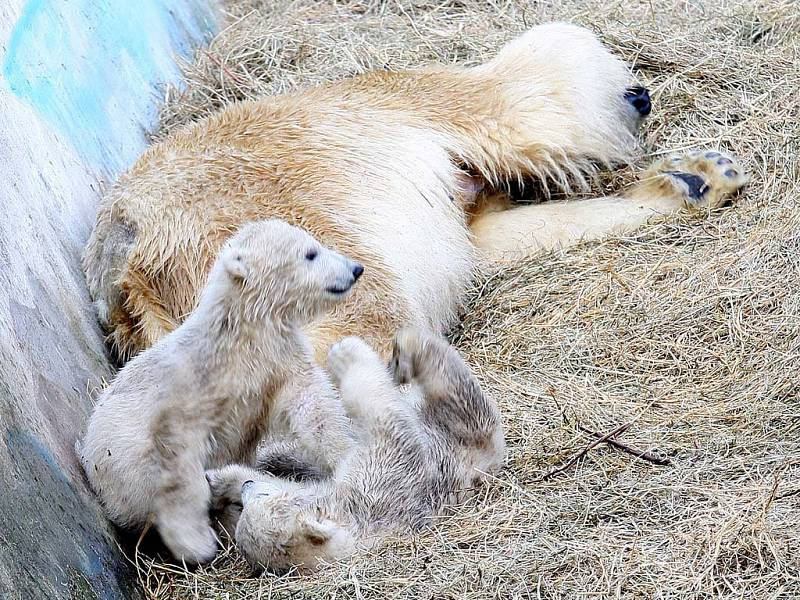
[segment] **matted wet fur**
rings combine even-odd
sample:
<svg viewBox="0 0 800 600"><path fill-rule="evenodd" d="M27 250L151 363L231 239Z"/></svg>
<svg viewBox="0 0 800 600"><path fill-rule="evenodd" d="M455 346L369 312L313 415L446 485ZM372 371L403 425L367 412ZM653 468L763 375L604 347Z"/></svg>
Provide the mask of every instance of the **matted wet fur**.
<svg viewBox="0 0 800 600"><path fill-rule="evenodd" d="M293 93L234 104L174 132L150 148L105 196L85 254L86 280L115 352L125 360L175 328L192 309L217 248L244 222L278 217L306 228L325 244L359 260L367 267L367 276L349 300L310 330L319 358L334 340L357 334L384 350L396 328L409 325L444 333L451 324L479 265L491 261L516 260L544 249L639 226L651 216L709 204L701 198L691 201L681 185L654 185L647 179L623 196L508 209L502 200L474 197L485 181L490 188L530 176L566 189L572 183L582 184L588 172L630 159L636 148L635 129L650 105L645 92L646 110L631 95L632 77L627 67L584 28L562 23L539 25L503 46L493 58L475 67L433 66L413 71L377 71Z"/></svg>

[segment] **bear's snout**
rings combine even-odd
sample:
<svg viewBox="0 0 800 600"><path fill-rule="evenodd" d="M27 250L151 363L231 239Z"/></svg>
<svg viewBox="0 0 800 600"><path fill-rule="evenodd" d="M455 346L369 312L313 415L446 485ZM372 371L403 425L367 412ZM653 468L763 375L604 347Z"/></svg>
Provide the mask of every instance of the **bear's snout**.
<svg viewBox="0 0 800 600"><path fill-rule="evenodd" d="M646 88L639 86L634 86L627 89L624 95L625 99L631 104L641 117L646 117L651 112L652 104L649 92Z"/></svg>
<svg viewBox="0 0 800 600"><path fill-rule="evenodd" d="M354 280L354 281L358 280L361 275L362 275L364 271L364 266L359 263L355 263L352 267L352 272Z"/></svg>
<svg viewBox="0 0 800 600"><path fill-rule="evenodd" d="M364 268L362 264L343 258L344 263L343 265L348 271L342 271L337 280L336 284L327 288L327 291L335 296L339 296L343 297L352 287L364 272Z"/></svg>

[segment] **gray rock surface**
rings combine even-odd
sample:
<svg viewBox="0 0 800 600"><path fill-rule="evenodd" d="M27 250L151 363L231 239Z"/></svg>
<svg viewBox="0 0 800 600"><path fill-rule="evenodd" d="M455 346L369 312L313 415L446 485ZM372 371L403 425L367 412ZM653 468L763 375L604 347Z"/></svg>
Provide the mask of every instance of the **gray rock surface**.
<svg viewBox="0 0 800 600"><path fill-rule="evenodd" d="M102 179L109 180L132 161L145 146L144 132L152 125L158 83L177 78L174 55L187 52L213 28L210 9L204 0L128 2L124 0L78 0L68 3L43 0L7 0L0 4L0 291L0 598L138 598L135 573L118 547L117 538L84 481L74 453L74 443L82 433L96 393L113 374L85 286L80 257L94 220Z"/></svg>

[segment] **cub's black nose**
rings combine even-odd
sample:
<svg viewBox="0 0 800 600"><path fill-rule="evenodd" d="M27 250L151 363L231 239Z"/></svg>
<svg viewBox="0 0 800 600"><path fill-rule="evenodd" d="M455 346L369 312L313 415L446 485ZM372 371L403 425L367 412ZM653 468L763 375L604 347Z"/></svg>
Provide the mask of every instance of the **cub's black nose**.
<svg viewBox="0 0 800 600"><path fill-rule="evenodd" d="M631 104L642 117L647 116L651 111L652 106L650 96L648 91L646 88L639 86L635 86L627 89L624 95L625 99Z"/></svg>
<svg viewBox="0 0 800 600"><path fill-rule="evenodd" d="M360 264L355 264L352 269L353 276L356 281L364 272L364 267Z"/></svg>

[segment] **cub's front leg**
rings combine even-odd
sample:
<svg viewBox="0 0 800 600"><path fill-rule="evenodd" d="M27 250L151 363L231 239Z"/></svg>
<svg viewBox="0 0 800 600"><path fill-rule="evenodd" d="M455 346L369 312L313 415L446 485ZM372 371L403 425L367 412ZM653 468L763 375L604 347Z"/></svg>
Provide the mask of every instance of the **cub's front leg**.
<svg viewBox="0 0 800 600"><path fill-rule="evenodd" d="M381 360L376 351L359 337L347 337L332 346L328 354L327 368L339 392L341 400L349 418L356 424L367 429L388 412L398 394L385 363Z"/></svg>
<svg viewBox="0 0 800 600"><path fill-rule="evenodd" d="M333 387L322 369L285 384L276 395L274 407L271 414L269 431L282 438L288 433L290 441L299 449L300 453L326 474L333 473L339 463L351 450L355 441L344 409Z"/></svg>
<svg viewBox="0 0 800 600"><path fill-rule="evenodd" d="M194 419L168 411L156 419L153 444L160 468L160 484L153 502L153 509L156 527L163 541L175 557L194 564L207 562L213 559L218 549L217 540L209 519L210 489L204 473L208 439L208 429Z"/></svg>

